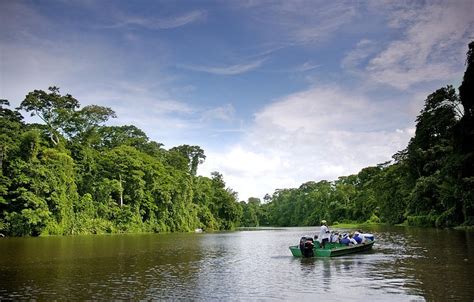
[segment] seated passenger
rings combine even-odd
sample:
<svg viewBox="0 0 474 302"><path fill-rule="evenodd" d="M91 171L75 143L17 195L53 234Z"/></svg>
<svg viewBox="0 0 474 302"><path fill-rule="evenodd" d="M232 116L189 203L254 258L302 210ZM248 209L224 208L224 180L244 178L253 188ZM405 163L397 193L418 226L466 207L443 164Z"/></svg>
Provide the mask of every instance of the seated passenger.
<svg viewBox="0 0 474 302"><path fill-rule="evenodd" d="M338 232L334 232L331 236L331 238L330 242L339 243L339 234Z"/></svg>
<svg viewBox="0 0 474 302"><path fill-rule="evenodd" d="M350 241L348 236L344 237L339 241L340 243L345 245L349 245Z"/></svg>
<svg viewBox="0 0 474 302"><path fill-rule="evenodd" d="M359 232L361 231L356 231L354 234L354 238L360 245L360 243L364 243L368 240L364 237L364 235Z"/></svg>
<svg viewBox="0 0 474 302"><path fill-rule="evenodd" d="M355 232L353 238L357 243L357 244L361 244L362 242L362 237L361 237L359 232Z"/></svg>
<svg viewBox="0 0 474 302"><path fill-rule="evenodd" d="M349 234L348 238L349 240L349 245L356 245L359 243L353 238L353 234L351 234L353 233Z"/></svg>

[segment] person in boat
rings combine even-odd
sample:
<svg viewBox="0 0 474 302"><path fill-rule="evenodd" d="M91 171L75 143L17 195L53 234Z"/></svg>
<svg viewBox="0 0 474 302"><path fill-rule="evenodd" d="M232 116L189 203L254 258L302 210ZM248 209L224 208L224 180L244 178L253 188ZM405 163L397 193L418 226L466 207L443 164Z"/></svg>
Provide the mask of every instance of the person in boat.
<svg viewBox="0 0 474 302"><path fill-rule="evenodd" d="M356 231L354 234L354 235L353 239L357 241L358 244L364 243L366 242L366 238L359 232L361 231Z"/></svg>
<svg viewBox="0 0 474 302"><path fill-rule="evenodd" d="M354 234L353 233L349 234L349 236L350 244L355 245L359 244L358 243L354 238Z"/></svg>
<svg viewBox="0 0 474 302"><path fill-rule="evenodd" d="M309 236L303 236L300 240L300 248L301 252L304 257L312 257L314 256L313 247L314 245L313 240L314 239Z"/></svg>
<svg viewBox="0 0 474 302"><path fill-rule="evenodd" d="M340 241L341 244L350 245L354 245L358 244L356 240L354 239L352 234L348 234L350 235L346 235L344 238L343 237Z"/></svg>
<svg viewBox="0 0 474 302"><path fill-rule="evenodd" d="M320 232L318 237L320 244L321 247L324 248L327 242L328 244L330 237L330 233L326 220L322 220L321 223Z"/></svg>
<svg viewBox="0 0 474 302"><path fill-rule="evenodd" d="M340 237L339 233L337 232L333 232L335 233L331 233L330 242L335 243L339 243Z"/></svg>
<svg viewBox="0 0 474 302"><path fill-rule="evenodd" d="M345 245L349 245L350 241L349 238L350 237L346 234L345 233L340 241L340 243Z"/></svg>

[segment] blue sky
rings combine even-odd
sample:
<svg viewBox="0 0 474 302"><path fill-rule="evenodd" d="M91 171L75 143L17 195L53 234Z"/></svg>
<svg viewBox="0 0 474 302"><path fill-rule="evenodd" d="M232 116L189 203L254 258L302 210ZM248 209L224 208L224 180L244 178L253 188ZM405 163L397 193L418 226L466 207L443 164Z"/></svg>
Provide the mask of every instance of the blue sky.
<svg viewBox="0 0 474 302"><path fill-rule="evenodd" d="M279 188L297 187L305 181L327 179L359 172L361 168L390 160L392 155L406 146L414 131L414 121L427 95L438 88L450 84L458 87L462 80L467 44L474 36L474 1L252 1L14 1L0 0L0 95L16 107L29 91L55 85L76 97L82 105L95 104L112 107L119 117L109 122L114 125L133 124L144 130L151 139L163 143L167 149L181 144L200 145L208 157L197 173L208 176L216 170L223 174L228 186L238 192L241 201L251 196L260 197Z"/></svg>

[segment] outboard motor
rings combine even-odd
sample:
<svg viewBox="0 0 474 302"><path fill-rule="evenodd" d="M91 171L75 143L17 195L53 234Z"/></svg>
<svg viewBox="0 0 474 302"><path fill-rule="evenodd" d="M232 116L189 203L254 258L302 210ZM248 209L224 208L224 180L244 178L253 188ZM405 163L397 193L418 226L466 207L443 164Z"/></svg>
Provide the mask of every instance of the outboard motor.
<svg viewBox="0 0 474 302"><path fill-rule="evenodd" d="M312 237L308 236L303 236L300 240L300 249L303 256L304 257L313 257L314 255L313 249L314 245L314 242Z"/></svg>

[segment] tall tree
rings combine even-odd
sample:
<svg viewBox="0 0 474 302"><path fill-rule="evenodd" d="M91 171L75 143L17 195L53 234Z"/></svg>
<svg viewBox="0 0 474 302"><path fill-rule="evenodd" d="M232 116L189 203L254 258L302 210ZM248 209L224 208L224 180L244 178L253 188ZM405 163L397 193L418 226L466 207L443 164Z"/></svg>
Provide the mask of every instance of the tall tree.
<svg viewBox="0 0 474 302"><path fill-rule="evenodd" d="M203 163L206 158L205 154L204 156L204 152L199 146L181 145L180 146L171 148L170 151L176 151L183 155L188 161L189 171L191 175L196 175L197 171L198 165Z"/></svg>
<svg viewBox="0 0 474 302"><path fill-rule="evenodd" d="M55 145L57 145L59 141L60 129L73 118L74 110L79 107L79 102L69 94L62 96L61 95L58 87L53 86L48 88L50 92L48 93L42 90L35 90L27 95L18 108L19 109L31 113L31 116L37 116L46 124L51 142Z"/></svg>
<svg viewBox="0 0 474 302"><path fill-rule="evenodd" d="M472 189L474 186L474 40L469 45L466 63L467 67L464 76L463 81L459 89L460 93L460 99L464 109L464 114L460 121L457 133L457 152L460 157L460 173L458 174L459 182L462 194L458 198L462 199L464 220L467 224L474 224L474 194Z"/></svg>
<svg viewBox="0 0 474 302"><path fill-rule="evenodd" d="M459 89L461 102L464 108L464 114L467 119L474 119L474 40L468 45L469 49L467 53L467 57L466 62L467 67L464 76L463 81Z"/></svg>
<svg viewBox="0 0 474 302"><path fill-rule="evenodd" d="M456 113L456 107L459 101L457 94L452 86L448 86L440 89L429 95L425 101L425 105L417 119L415 136L410 141L407 148L407 159L410 164L412 176L416 179L422 176L428 176L440 169L447 154L451 153L453 144L453 129L457 122Z"/></svg>
<svg viewBox="0 0 474 302"><path fill-rule="evenodd" d="M107 121L111 118L116 118L116 114L111 108L102 106L94 105L88 105L79 110L74 112L69 120L63 125L64 131L70 138L75 138L79 143L83 143L90 144L91 138L97 137L97 130L99 126Z"/></svg>

